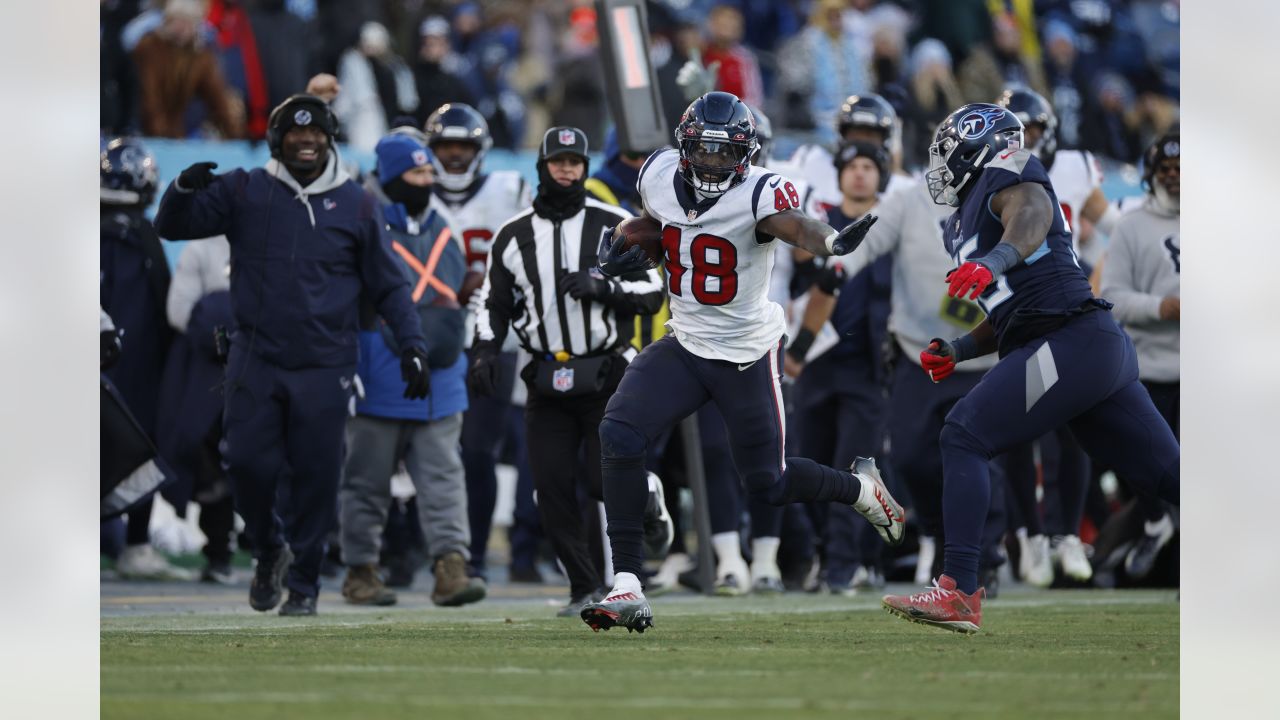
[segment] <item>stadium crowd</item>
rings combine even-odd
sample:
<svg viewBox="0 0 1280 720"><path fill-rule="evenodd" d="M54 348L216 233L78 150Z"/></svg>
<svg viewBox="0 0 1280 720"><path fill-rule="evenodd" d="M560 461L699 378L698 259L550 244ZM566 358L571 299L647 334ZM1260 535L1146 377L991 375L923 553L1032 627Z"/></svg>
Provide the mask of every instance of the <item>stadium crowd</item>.
<svg viewBox="0 0 1280 720"><path fill-rule="evenodd" d="M548 511L545 454L531 466L525 406L541 407L536 353L558 354L526 337L531 327L476 337L475 315L492 324L487 300L500 227L527 210L558 224L598 201L638 215L637 176L653 148L621 148L610 119L595 8L584 1L282 0L101 0L103 452L127 445L133 460L109 464L121 476L154 455L155 481L104 508L103 552L124 579L194 579L153 547L148 533L155 485L180 516L196 510L206 542L200 580L231 585L237 547L258 559L251 600L258 610L279 604L261 585L288 579L288 612L315 612L316 572L340 578L347 602L390 605L425 563L435 575L432 600L443 606L481 601L491 581L542 584L565 552L592 582L608 582L608 545L587 460L562 456L579 488ZM713 88L735 94L754 110L762 148L753 160L797 181L804 210L839 229L867 213L901 212L899 234L873 263L852 269L780 249L771 292L789 317L786 402L788 451L840 467L872 453L894 494L909 505L909 542L887 550L849 507L830 504L767 509L745 494L719 414L709 408L697 413L710 504L716 594L801 591L849 594L937 576L941 561L940 460L899 441L901 418L934 389L901 339L912 232L936 233L938 210L903 205L939 122L962 103L1001 101L1027 128L1027 143L1049 167L1082 263L1138 347L1141 378L1176 435L1178 428L1178 2L1174 0L828 0L790 1L649 0L650 52L669 126L674 128L690 101ZM1138 501L1108 467L1094 467L1064 429L992 462L992 499L981 569L989 598L997 593L1002 564L1032 586L1177 584L1177 509ZM686 456L677 432L652 457L649 507L650 595L700 583L689 552ZM293 268L266 245L276 236L328 237L312 206L354 214L348 182L384 225L361 240L359 279L341 285L344 259L315 256L314 307L297 308L265 268ZM145 137L266 142L278 180L195 164L162 188ZM614 350L623 355L661 338L667 309L622 300L624 284L591 277L552 280L586 317L592 301L624 308ZM334 375L344 392L336 414L311 389L315 345L339 355L358 345L359 373ZM506 569L487 567L499 464L516 468ZM223 388L257 398L287 396L279 433L260 417L224 417ZM1139 167L1143 199L1102 196L1100 159ZM269 447L233 450L237 432L287 442L294 432L328 441L289 449L280 466L265 466ZM484 170L490 147L527 152L541 183L531 190L516 173ZM355 177L323 149L327 137L377 158ZM311 220L234 209L256 191ZM958 301L943 309L957 332L976 324L977 306ZM325 312L354 319L327 336L286 328L323 320ZM583 171L562 177L549 143L558 137ZM575 582L565 616L606 591ZM330 479L308 486L302 465L331 457ZM211 237L187 245L171 271L160 241ZM249 369L255 350L272 368L270 379ZM976 381L985 369L971 363L951 383ZM788 159L770 154L785 139L798 150ZM155 218L146 215L157 193L166 195Z"/></svg>

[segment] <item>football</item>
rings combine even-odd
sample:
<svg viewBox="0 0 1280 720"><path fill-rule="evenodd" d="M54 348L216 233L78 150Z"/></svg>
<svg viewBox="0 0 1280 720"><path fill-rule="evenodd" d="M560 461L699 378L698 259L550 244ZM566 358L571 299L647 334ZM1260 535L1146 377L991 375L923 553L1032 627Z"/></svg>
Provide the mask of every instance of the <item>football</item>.
<svg viewBox="0 0 1280 720"><path fill-rule="evenodd" d="M661 263L664 253L662 245L662 226L660 222L652 218L644 217L635 217L626 220L619 224L612 240L616 241L617 234L621 233L626 239L623 249L629 249L638 244L654 266Z"/></svg>

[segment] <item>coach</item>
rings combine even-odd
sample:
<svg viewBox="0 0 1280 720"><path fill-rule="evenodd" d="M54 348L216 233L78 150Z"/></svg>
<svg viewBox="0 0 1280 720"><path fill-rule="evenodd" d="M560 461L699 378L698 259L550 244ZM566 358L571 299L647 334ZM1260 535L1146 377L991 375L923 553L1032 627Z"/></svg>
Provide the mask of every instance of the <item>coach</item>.
<svg viewBox="0 0 1280 720"><path fill-rule="evenodd" d="M314 615L326 538L335 521L344 427L352 397L357 354L358 302L363 292L392 329L399 346L407 396L425 397L428 379L424 339L405 278L386 239L376 201L347 176L333 145L338 123L325 102L311 95L294 95L275 109L268 120L268 143L272 158L265 167L213 175L214 163L199 162L184 170L165 192L155 222L159 235L172 240L226 235L231 247L230 289L237 327L232 336L225 383L224 456L231 477L237 510L242 516L258 562L250 590L250 605L261 612L279 605L285 583L290 597L280 609L282 615Z"/></svg>
<svg viewBox="0 0 1280 720"><path fill-rule="evenodd" d="M606 278L594 270L602 237L630 215L623 210L587 197L584 185L588 164L586 135L577 128L553 127L543 136L537 166L540 183L531 208L509 220L495 236L482 289L469 381L473 393L488 395L495 390L498 354L511 324L532 360L520 373L529 390L526 411L529 458L542 525L567 572L571 587L571 601L561 614L574 615L604 581L590 553L575 481L584 442L589 495L601 500L600 453L597 427L628 363L635 314L653 314L663 302L661 279L652 269L618 279Z"/></svg>

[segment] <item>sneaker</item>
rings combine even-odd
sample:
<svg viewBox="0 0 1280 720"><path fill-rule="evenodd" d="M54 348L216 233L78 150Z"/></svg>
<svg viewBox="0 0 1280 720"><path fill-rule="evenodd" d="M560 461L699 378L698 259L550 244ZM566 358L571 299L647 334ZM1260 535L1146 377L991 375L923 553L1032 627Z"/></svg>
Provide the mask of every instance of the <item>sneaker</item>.
<svg viewBox="0 0 1280 720"><path fill-rule="evenodd" d="M981 602L985 594L981 587L970 596L956 589L955 580L943 574L926 592L909 595L885 595L881 604L889 613L910 621L934 626L971 635L979 631L981 622Z"/></svg>
<svg viewBox="0 0 1280 720"><path fill-rule="evenodd" d="M636 590L623 590L613 589L603 600L586 604L580 611L580 617L596 632L618 626L626 627L629 632L634 631L643 633L645 629L653 626L651 607L642 593Z"/></svg>
<svg viewBox="0 0 1280 720"><path fill-rule="evenodd" d="M439 606L454 607L476 602L483 599L487 593L487 586L482 578L468 576L467 563L460 552L455 551L444 554L437 559L434 567L435 585L431 596L433 603Z"/></svg>
<svg viewBox="0 0 1280 720"><path fill-rule="evenodd" d="M998 597L1000 585L999 570L997 566L980 569L979 576L979 584L984 590L985 600L994 600Z"/></svg>
<svg viewBox="0 0 1280 720"><path fill-rule="evenodd" d="M867 566L859 566L856 570L851 581L851 587L857 591L877 590L881 590L886 586L885 578L882 572L875 567Z"/></svg>
<svg viewBox="0 0 1280 720"><path fill-rule="evenodd" d="M234 584L234 575L231 566L229 562L208 562L201 572L200 582L223 585L230 585Z"/></svg>
<svg viewBox="0 0 1280 720"><path fill-rule="evenodd" d="M279 615L284 616L313 616L317 614L316 605L316 598L307 596L291 590L287 600L279 609Z"/></svg>
<svg viewBox="0 0 1280 720"><path fill-rule="evenodd" d="M736 574L738 573L728 573L716 579L714 587L714 591L715 595L723 597L736 597L744 595L750 592L749 580L747 576Z"/></svg>
<svg viewBox="0 0 1280 720"><path fill-rule="evenodd" d="M658 571L649 581L646 588L650 594L656 596L670 592L680 585L680 575L693 567L691 558L687 554L681 553L674 553L667 556L663 561Z"/></svg>
<svg viewBox="0 0 1280 720"><path fill-rule="evenodd" d="M252 608L261 612L270 611L280 604L283 594L283 582L289 567L293 560L293 554L286 544L272 553L264 553L258 559L250 589L250 604Z"/></svg>
<svg viewBox="0 0 1280 720"><path fill-rule="evenodd" d="M1084 546L1079 537L1074 535L1062 536L1054 550L1055 558L1062 568L1064 574L1079 582L1087 582L1092 578L1093 570Z"/></svg>
<svg viewBox="0 0 1280 720"><path fill-rule="evenodd" d="M663 484L657 475L649 472L648 477L649 492L645 510L643 526L644 530L643 540L647 558L656 559L665 557L672 543L675 533L674 524L666 506Z"/></svg>
<svg viewBox="0 0 1280 720"><path fill-rule="evenodd" d="M861 492L858 502L853 504L854 509L866 518L889 545L894 546L901 544L905 537L905 515L902 506L895 501L889 493L872 458L857 458L849 470L861 481Z"/></svg>
<svg viewBox="0 0 1280 720"><path fill-rule="evenodd" d="M1024 531L1019 531L1018 536L1020 547L1019 569L1021 577L1024 582L1036 587L1047 588L1052 584L1054 578L1048 538L1044 535L1027 536Z"/></svg>
<svg viewBox="0 0 1280 720"><path fill-rule="evenodd" d="M341 591L343 596L349 604L364 605L385 606L394 605L397 601L396 593L384 584L376 566L372 564L352 565L348 570Z"/></svg>
<svg viewBox="0 0 1280 720"><path fill-rule="evenodd" d="M195 579L194 572L172 565L169 560L151 545L147 543L128 546L122 551L116 561L116 571L122 578L132 580L173 581L189 581Z"/></svg>
<svg viewBox="0 0 1280 720"><path fill-rule="evenodd" d="M919 585L926 585L932 576L932 567L936 557L936 540L929 536L920 536L919 541L919 548L914 578L915 583Z"/></svg>
<svg viewBox="0 0 1280 720"><path fill-rule="evenodd" d="M1160 520L1154 523L1148 522L1144 524L1144 533L1125 557L1125 572L1132 579L1142 579L1149 575L1161 551L1168 543L1172 539L1175 529L1170 515L1166 513Z"/></svg>

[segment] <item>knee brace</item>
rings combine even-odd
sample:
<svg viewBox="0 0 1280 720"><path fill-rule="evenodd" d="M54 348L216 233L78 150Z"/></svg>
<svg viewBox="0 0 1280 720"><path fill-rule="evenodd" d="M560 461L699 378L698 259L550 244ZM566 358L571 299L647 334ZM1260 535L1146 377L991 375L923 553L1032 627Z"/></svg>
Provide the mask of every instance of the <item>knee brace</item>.
<svg viewBox="0 0 1280 720"><path fill-rule="evenodd" d="M607 417L602 420L599 429L602 461L607 464L616 465L625 465L636 464L643 466L647 444L646 438L639 430L628 424Z"/></svg>

